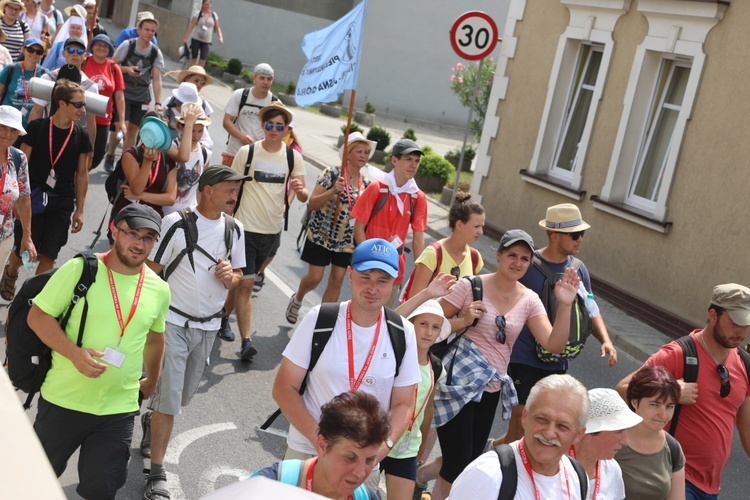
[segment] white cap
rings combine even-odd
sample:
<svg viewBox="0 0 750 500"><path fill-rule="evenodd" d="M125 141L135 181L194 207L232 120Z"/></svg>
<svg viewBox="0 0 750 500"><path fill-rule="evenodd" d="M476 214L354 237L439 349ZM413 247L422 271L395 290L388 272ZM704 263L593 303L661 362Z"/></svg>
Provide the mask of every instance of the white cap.
<svg viewBox="0 0 750 500"><path fill-rule="evenodd" d="M377 143L376 141L368 140L362 133L357 131L349 134L347 143L347 147L351 146L352 143L357 142L363 142L369 144L370 148L370 153L368 159L371 159L376 149ZM345 152L344 149L343 143L339 150L339 155L341 159L344 159Z"/></svg>
<svg viewBox="0 0 750 500"><path fill-rule="evenodd" d="M599 388L588 390L590 403L589 416L586 426L586 434L591 434L603 431L618 431L630 428L642 422L642 418L631 410L617 392L611 389Z"/></svg>
<svg viewBox="0 0 750 500"><path fill-rule="evenodd" d="M21 135L26 135L26 132L22 125L22 116L20 110L8 105L2 105L0 108L0 124L14 129L19 131Z"/></svg>
<svg viewBox="0 0 750 500"><path fill-rule="evenodd" d="M188 82L182 82L178 88L172 90L173 96L181 102L184 103L194 103L202 105L202 100L198 94L197 86L195 84Z"/></svg>
<svg viewBox="0 0 750 500"><path fill-rule="evenodd" d="M445 318L442 308L436 300L430 299L423 303L407 316L407 320L422 314L432 314L442 318L441 332L435 342L439 342L448 338L451 332L451 326L449 320Z"/></svg>

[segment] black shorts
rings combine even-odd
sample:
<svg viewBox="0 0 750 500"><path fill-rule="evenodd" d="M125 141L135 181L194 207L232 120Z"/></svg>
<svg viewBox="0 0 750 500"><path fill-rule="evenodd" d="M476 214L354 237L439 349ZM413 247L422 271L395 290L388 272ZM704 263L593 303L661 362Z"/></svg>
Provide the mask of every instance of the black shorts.
<svg viewBox="0 0 750 500"><path fill-rule="evenodd" d="M380 462L380 468L385 474L414 481L416 481L417 469L417 460L416 456L407 458L394 458L387 456Z"/></svg>
<svg viewBox="0 0 750 500"><path fill-rule="evenodd" d="M245 242L245 249L246 265L243 269L243 277L248 279L254 276L261 267L267 258L272 255L274 247L278 248L278 243L280 239L281 233L273 234L265 234L249 232L244 232Z"/></svg>
<svg viewBox="0 0 750 500"><path fill-rule="evenodd" d="M351 264L352 253L334 252L329 250L307 239L306 239L302 253L301 260L311 265L316 266L325 267L331 264L334 266L346 268Z"/></svg>
<svg viewBox="0 0 750 500"><path fill-rule="evenodd" d="M525 405L531 389L538 381L552 374L565 374L566 370L546 370L519 363L509 363L508 370L508 374L513 380L516 389L519 405Z"/></svg>
<svg viewBox="0 0 750 500"><path fill-rule="evenodd" d="M194 38L191 38L190 50L192 59L206 60L211 46L211 43L201 41Z"/></svg>
<svg viewBox="0 0 750 500"><path fill-rule="evenodd" d="M117 491L125 484L127 477L127 468L133 431L135 412L101 416L70 410L53 404L39 397L38 412L34 425L36 433L58 478L65 470L69 459L74 452L80 448L78 465L79 483L76 490L83 498L114 499Z"/></svg>
<svg viewBox="0 0 750 500"><path fill-rule="evenodd" d="M32 215L31 221L32 239L38 253L53 260L57 258L61 248L67 243L74 205L74 198L66 196L49 196L47 208L44 214ZM23 231L20 221L16 220L14 228L14 242L16 255L18 254L23 236Z"/></svg>
<svg viewBox="0 0 750 500"><path fill-rule="evenodd" d="M140 126L143 117L148 110L143 108L146 106L147 108L148 103L125 100L125 121L131 124L135 125Z"/></svg>

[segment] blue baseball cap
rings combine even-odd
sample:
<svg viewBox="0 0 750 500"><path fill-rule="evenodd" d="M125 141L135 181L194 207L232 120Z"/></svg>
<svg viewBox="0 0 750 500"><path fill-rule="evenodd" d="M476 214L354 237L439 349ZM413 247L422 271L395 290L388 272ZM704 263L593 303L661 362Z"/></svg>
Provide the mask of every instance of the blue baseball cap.
<svg viewBox="0 0 750 500"><path fill-rule="evenodd" d="M27 48L33 45L38 45L43 48L44 48L44 43L38 38L34 37L30 37L24 41L23 48Z"/></svg>
<svg viewBox="0 0 750 500"><path fill-rule="evenodd" d="M351 266L358 272L363 272L375 269L384 271L393 278L397 278L399 271L399 255L396 248L386 240L378 238L373 238L365 241L356 247L352 255Z"/></svg>

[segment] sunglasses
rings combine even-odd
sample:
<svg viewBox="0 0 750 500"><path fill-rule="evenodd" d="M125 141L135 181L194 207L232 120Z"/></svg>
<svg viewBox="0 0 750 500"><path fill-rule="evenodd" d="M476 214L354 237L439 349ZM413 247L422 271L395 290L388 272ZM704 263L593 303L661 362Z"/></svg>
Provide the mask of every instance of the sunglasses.
<svg viewBox="0 0 750 500"><path fill-rule="evenodd" d="M276 131L281 132L284 130L286 125L282 124L265 123L264 127L266 131L271 131L274 129L274 125L276 130Z"/></svg>
<svg viewBox="0 0 750 500"><path fill-rule="evenodd" d="M584 236L585 230L581 230L581 231L572 232L568 233L561 233L570 237L574 240L577 240Z"/></svg>
<svg viewBox="0 0 750 500"><path fill-rule="evenodd" d="M135 231L126 230L120 227L116 226L119 232L123 233L125 237L128 242L133 243L142 241L146 246L153 245L157 241L156 237L148 235L143 236Z"/></svg>
<svg viewBox="0 0 750 500"><path fill-rule="evenodd" d="M730 394L731 390L729 375L729 372L725 365L720 364L717 366L719 375L721 380L720 393L720 398L726 398Z"/></svg>
<svg viewBox="0 0 750 500"><path fill-rule="evenodd" d="M28 47L27 46L26 51L31 54L42 55L44 54L44 49L42 48L38 48L38 49L30 47Z"/></svg>
<svg viewBox="0 0 750 500"><path fill-rule="evenodd" d="M505 344L507 339L506 330L506 320L504 316L500 315L495 318L495 323L498 328L498 332L496 334L496 340L501 344Z"/></svg>
<svg viewBox="0 0 750 500"><path fill-rule="evenodd" d="M460 279L460 270L459 266L455 266L450 269L450 274L456 278L457 280Z"/></svg>
<svg viewBox="0 0 750 500"><path fill-rule="evenodd" d="M73 54L84 55L86 50L82 48L68 47L64 50L69 54Z"/></svg>
<svg viewBox="0 0 750 500"><path fill-rule="evenodd" d="M80 101L76 102L72 101L66 101L67 103L68 104L78 109L84 108L86 106L86 102L84 101Z"/></svg>

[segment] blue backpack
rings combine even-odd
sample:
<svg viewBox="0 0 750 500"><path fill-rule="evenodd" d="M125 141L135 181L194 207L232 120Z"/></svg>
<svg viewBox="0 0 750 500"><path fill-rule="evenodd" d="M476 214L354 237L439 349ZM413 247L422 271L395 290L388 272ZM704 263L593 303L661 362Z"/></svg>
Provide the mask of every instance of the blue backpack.
<svg viewBox="0 0 750 500"><path fill-rule="evenodd" d="M277 480L285 484L296 486L299 484L299 480L302 468L303 460L292 459L290 460L284 460L278 463L277 474ZM364 484L362 484L355 489L352 496L353 500L369 500L370 498L367 488ZM258 471L256 471L249 477L254 477L258 475Z"/></svg>

